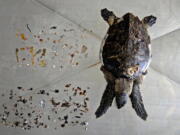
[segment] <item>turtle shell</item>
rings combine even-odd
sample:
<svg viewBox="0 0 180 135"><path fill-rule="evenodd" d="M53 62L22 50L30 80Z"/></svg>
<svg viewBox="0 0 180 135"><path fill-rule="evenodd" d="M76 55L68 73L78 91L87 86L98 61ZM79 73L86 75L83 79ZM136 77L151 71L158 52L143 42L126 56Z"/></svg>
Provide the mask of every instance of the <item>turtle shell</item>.
<svg viewBox="0 0 180 135"><path fill-rule="evenodd" d="M141 20L136 16L130 13L126 13L123 17L121 21L110 25L104 40L102 43L100 51L100 57L102 57L103 64L109 72L110 71L114 76L119 77L137 77L146 71L149 65L151 57L150 42L150 38L148 34L147 29ZM138 67L138 70L132 74L127 73L128 69L132 68L134 67Z"/></svg>

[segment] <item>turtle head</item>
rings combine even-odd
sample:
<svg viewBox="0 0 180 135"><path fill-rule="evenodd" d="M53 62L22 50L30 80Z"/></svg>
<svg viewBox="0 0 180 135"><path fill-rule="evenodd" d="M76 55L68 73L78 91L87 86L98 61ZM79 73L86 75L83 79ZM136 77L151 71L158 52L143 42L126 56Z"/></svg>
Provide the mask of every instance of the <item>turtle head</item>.
<svg viewBox="0 0 180 135"><path fill-rule="evenodd" d="M101 15L102 17L110 26L114 24L117 19L118 19L112 11L110 11L106 8L102 9L101 10Z"/></svg>
<svg viewBox="0 0 180 135"><path fill-rule="evenodd" d="M144 17L142 21L143 21L143 22L146 26L150 27L156 23L157 18L155 16L152 15Z"/></svg>

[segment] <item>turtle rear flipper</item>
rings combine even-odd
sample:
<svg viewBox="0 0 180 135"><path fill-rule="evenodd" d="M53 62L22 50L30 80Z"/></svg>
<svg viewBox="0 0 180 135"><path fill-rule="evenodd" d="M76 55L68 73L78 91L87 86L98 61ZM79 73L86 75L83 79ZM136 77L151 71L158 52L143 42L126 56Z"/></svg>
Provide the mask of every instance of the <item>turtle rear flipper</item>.
<svg viewBox="0 0 180 135"><path fill-rule="evenodd" d="M106 113L109 108L112 104L113 100L115 96L114 88L114 84L110 83L108 83L101 99L100 105L99 106L95 113L97 119L98 118L102 116L102 115Z"/></svg>
<svg viewBox="0 0 180 135"><path fill-rule="evenodd" d="M106 8L105 8L101 10L101 15L102 17L110 26L114 24L118 23L123 20L121 19L123 18L119 18L111 11L110 11Z"/></svg>
<svg viewBox="0 0 180 135"><path fill-rule="evenodd" d="M150 27L156 23L157 18L155 16L152 15L144 17L142 21L143 21L144 24L148 27Z"/></svg>
<svg viewBox="0 0 180 135"><path fill-rule="evenodd" d="M148 115L147 114L147 113L144 106L142 98L140 91L140 83L138 81L134 81L133 86L132 92L130 96L131 102L132 102L132 106L136 112L136 114L144 120L146 120Z"/></svg>

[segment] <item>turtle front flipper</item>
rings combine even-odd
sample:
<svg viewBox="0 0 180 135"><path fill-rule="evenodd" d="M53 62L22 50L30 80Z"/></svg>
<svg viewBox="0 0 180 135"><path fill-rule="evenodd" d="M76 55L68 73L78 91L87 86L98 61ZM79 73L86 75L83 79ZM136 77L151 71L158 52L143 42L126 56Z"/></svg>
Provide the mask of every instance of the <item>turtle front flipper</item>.
<svg viewBox="0 0 180 135"><path fill-rule="evenodd" d="M108 109L112 104L113 100L115 96L114 85L113 83L108 83L101 99L100 105L96 111L95 114L97 119L98 118L102 116L102 115L106 113Z"/></svg>
<svg viewBox="0 0 180 135"><path fill-rule="evenodd" d="M142 98L140 91L140 82L139 80L135 80L133 84L132 92L130 96L131 102L132 102L132 106L136 112L136 114L144 120L146 120L148 115L147 114L147 113L144 106Z"/></svg>

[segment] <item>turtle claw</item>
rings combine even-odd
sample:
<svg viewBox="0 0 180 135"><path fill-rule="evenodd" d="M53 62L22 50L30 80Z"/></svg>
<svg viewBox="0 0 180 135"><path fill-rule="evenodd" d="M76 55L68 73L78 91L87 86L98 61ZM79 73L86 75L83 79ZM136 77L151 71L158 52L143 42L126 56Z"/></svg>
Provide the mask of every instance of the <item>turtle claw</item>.
<svg viewBox="0 0 180 135"><path fill-rule="evenodd" d="M128 96L126 93L122 93L120 94L116 94L116 104L118 109L122 108L127 102Z"/></svg>
<svg viewBox="0 0 180 135"><path fill-rule="evenodd" d="M108 83L104 92L101 100L100 105L95 113L97 119L98 118L102 116L102 115L106 113L109 108L112 104L113 100L115 96L114 87L114 85L110 83Z"/></svg>

